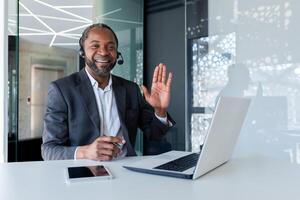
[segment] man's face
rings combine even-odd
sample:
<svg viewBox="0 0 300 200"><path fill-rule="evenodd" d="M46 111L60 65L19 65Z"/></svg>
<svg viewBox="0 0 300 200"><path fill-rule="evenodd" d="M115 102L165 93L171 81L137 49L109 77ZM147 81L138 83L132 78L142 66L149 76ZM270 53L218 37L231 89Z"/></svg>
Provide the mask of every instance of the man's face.
<svg viewBox="0 0 300 200"><path fill-rule="evenodd" d="M96 76L106 77L110 75L110 71L114 68L117 58L117 46L116 41L112 32L109 30L105 28L100 28L94 27L96 28L91 29L89 33L87 38L84 43L85 58L85 62L86 64L92 71Z"/></svg>

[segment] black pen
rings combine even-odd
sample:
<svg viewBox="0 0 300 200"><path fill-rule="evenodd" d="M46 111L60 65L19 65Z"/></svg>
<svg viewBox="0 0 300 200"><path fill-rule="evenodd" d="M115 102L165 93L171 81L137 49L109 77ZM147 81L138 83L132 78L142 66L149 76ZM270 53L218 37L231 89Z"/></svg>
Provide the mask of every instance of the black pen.
<svg viewBox="0 0 300 200"><path fill-rule="evenodd" d="M122 146L121 144L114 142L111 143L120 149L122 149L123 144Z"/></svg>

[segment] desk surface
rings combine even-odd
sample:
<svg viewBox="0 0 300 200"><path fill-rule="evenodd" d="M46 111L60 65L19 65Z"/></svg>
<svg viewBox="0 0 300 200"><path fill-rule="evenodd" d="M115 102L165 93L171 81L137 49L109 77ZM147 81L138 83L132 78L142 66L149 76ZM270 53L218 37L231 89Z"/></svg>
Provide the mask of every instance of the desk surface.
<svg viewBox="0 0 300 200"><path fill-rule="evenodd" d="M291 199L299 199L300 195L299 184L300 186L300 167L296 164L291 164L278 159L271 159L267 157L249 155L245 156L234 157L231 161L194 181L132 172L123 168L122 165L139 159L144 159L144 157L135 157L109 162L103 162L111 171L115 177L113 180L103 180L72 184L68 185L65 180L65 170L67 166L77 166L87 164L94 164L99 162L84 160L77 161L69 160L62 161L32 162L25 162L0 164L0 200L50 200L69 199L73 200L96 199L102 199L106 200L115 199L126 199L130 200L139 199L148 200L170 199L174 200L179 199L207 199L211 200L215 199L246 200L270 199L274 200Z"/></svg>

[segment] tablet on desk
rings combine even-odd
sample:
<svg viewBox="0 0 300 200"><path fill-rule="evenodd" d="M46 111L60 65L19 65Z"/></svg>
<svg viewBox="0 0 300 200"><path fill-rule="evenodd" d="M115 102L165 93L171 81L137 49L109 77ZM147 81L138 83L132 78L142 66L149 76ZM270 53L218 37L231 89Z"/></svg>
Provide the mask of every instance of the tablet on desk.
<svg viewBox="0 0 300 200"><path fill-rule="evenodd" d="M77 182L88 181L96 180L111 179L113 178L112 174L110 172L105 166L101 165L95 165L91 166L84 166L68 167L67 170L67 183Z"/></svg>

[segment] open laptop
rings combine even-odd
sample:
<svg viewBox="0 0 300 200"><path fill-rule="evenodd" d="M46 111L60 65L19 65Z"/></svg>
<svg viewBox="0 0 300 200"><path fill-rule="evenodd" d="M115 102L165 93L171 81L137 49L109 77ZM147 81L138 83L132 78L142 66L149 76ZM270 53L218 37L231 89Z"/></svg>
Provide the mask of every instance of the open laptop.
<svg viewBox="0 0 300 200"><path fill-rule="evenodd" d="M203 175L226 162L230 159L245 118L250 102L250 98L228 97L220 97L218 102L202 149L200 153L196 153L180 151L172 151L155 156L127 165L123 166L124 168L135 171L140 172L175 177L189 179L195 179Z"/></svg>

